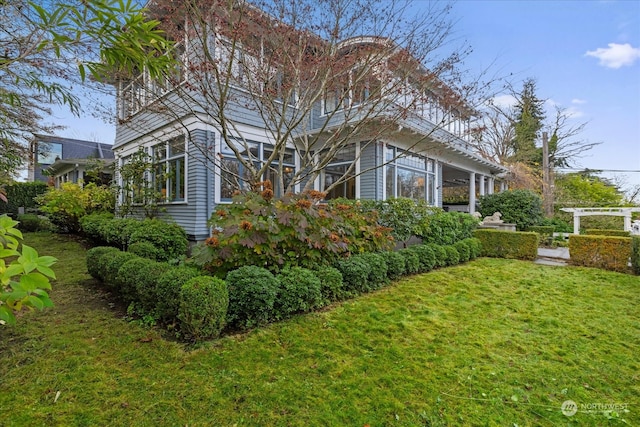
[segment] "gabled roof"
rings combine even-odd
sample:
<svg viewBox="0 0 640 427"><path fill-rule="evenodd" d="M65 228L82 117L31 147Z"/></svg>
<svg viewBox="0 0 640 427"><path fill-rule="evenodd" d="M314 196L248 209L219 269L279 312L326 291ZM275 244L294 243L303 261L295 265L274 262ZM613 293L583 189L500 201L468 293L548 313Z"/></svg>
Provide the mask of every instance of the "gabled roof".
<svg viewBox="0 0 640 427"><path fill-rule="evenodd" d="M64 148L63 155L65 159L75 158L76 159L86 158L109 159L115 158L114 154L112 150L112 145L98 142L83 140L67 138L50 135L34 134L35 142L48 144L53 143L62 144Z"/></svg>

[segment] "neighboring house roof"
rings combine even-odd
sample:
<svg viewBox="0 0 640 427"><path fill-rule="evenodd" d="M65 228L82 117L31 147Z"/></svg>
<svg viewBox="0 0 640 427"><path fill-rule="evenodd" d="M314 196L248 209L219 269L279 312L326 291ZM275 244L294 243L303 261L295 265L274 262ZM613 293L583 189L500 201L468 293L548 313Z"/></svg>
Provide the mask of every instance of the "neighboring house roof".
<svg viewBox="0 0 640 427"><path fill-rule="evenodd" d="M98 142L67 138L49 135L34 134L35 141L38 143L45 143L43 144L53 143L62 144L64 148L63 158L67 159L76 158L76 159L83 158L111 159L115 158L114 154L112 150L112 145Z"/></svg>
<svg viewBox="0 0 640 427"><path fill-rule="evenodd" d="M47 182L49 178L43 174L43 170L47 169L58 160L64 160L71 159L75 165L77 159L114 159L115 155L112 149L112 145L98 142L67 138L51 135L34 134L31 157L29 164L28 181L42 181ZM61 154L54 152L47 155L46 150L42 146L48 144L55 144L61 146Z"/></svg>
<svg viewBox="0 0 640 427"><path fill-rule="evenodd" d="M85 166L91 163L96 161L96 159L78 158L74 159L61 159L54 161L56 162L46 169L53 175L54 175L69 168L67 166L81 166L86 170ZM103 165L103 170L106 169L112 168L115 163L115 159L111 158L107 159L100 159Z"/></svg>

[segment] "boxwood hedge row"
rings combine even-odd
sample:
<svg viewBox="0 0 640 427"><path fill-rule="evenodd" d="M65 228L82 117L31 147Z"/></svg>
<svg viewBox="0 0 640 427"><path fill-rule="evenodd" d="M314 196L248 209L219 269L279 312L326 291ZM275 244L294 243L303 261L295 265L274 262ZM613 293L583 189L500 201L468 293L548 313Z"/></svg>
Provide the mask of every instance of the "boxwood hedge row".
<svg viewBox="0 0 640 427"><path fill-rule="evenodd" d="M217 336L226 324L233 329L243 330L313 310L334 302L378 289L403 275L429 271L440 266L453 265L476 257L480 253L477 239L469 238L448 246L418 245L395 252L363 253L341 259L332 266L320 266L315 270L299 267L285 268L275 275L265 268L257 266L245 266L229 272L223 280L206 276L202 270L188 266L174 266L111 247L95 247L87 253L87 267L92 276L106 283L139 314L149 316L192 340L201 340Z"/></svg>

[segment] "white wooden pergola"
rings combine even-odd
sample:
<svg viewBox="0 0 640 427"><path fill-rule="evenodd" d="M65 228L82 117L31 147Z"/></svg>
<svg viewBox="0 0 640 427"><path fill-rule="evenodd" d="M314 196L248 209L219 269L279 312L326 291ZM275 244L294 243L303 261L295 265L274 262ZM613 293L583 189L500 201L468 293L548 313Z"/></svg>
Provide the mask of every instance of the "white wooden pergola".
<svg viewBox="0 0 640 427"><path fill-rule="evenodd" d="M640 212L640 207L601 207L599 208L561 208L562 211L566 212L573 213L574 230L574 234L579 234L580 224L580 218L583 216L620 216L624 217L624 231L631 231L631 221L633 212Z"/></svg>

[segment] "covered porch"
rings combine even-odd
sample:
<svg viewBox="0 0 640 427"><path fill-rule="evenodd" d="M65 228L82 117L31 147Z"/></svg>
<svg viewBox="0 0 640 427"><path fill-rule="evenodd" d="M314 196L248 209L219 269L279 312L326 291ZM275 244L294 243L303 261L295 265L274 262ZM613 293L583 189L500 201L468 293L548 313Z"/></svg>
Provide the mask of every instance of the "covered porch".
<svg viewBox="0 0 640 427"><path fill-rule="evenodd" d="M442 164L442 178L441 182L442 188L442 206L445 210L472 213L476 212L477 202L479 197L497 192L501 192L508 189L506 182L501 179L506 170L500 166L494 165L486 171L482 172L475 170L469 170L459 166L454 166L450 164Z"/></svg>

